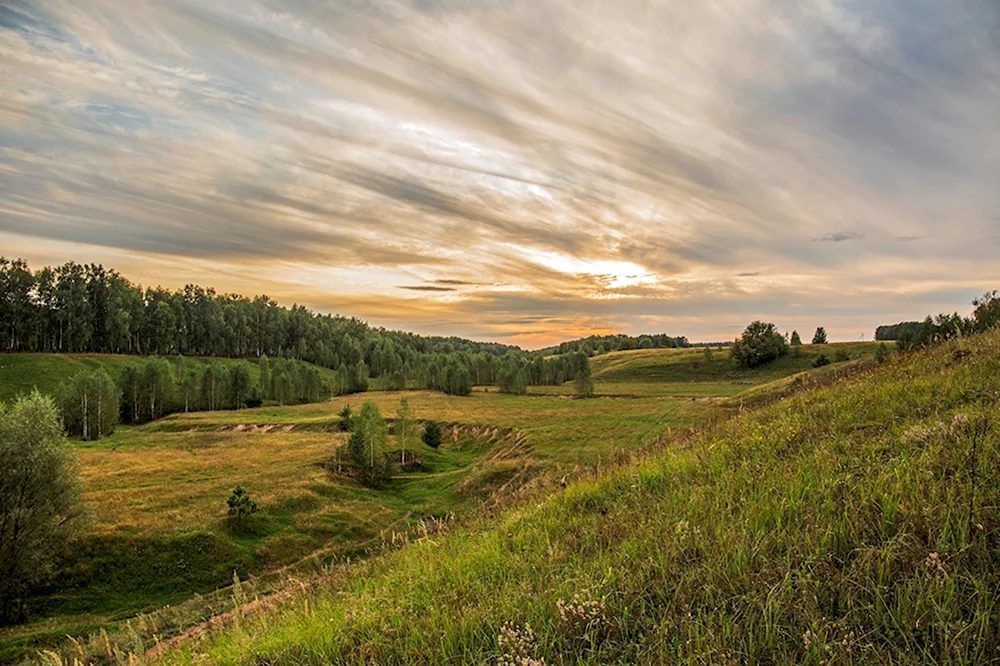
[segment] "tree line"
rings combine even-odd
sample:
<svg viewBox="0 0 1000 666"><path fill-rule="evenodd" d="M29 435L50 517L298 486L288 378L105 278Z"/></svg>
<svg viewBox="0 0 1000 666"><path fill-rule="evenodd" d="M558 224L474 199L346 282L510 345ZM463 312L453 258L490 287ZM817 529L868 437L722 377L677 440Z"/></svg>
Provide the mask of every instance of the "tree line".
<svg viewBox="0 0 1000 666"><path fill-rule="evenodd" d="M519 392L521 385L559 384L574 379L580 361L539 352L529 354L515 346L471 341L455 337L431 337L373 327L356 318L317 314L297 304L287 309L265 295L250 298L190 285L176 291L135 285L115 271L98 264L83 265L71 262L55 267L45 267L33 272L23 259L0 259L0 350L10 352L115 353L165 357L182 356L300 360L336 371L339 384L332 392L339 394L366 390L369 378L381 379L387 388L402 389L409 384L466 396L474 385L497 385L502 377L514 377L501 388ZM686 344L686 339L646 335L654 346ZM281 380L275 394L284 397L294 391ZM627 341L607 344L606 350L631 347ZM568 346L559 353L564 356L575 350ZM181 384L190 381L185 377L173 378ZM185 396L194 393L186 383Z"/></svg>
<svg viewBox="0 0 1000 666"><path fill-rule="evenodd" d="M538 351L537 353L544 356L581 352L589 356L598 355L615 351L624 351L638 349L684 348L693 346L685 336L672 336L665 334L646 334L638 336L631 336L624 334L615 334L603 336L596 335L565 342Z"/></svg>

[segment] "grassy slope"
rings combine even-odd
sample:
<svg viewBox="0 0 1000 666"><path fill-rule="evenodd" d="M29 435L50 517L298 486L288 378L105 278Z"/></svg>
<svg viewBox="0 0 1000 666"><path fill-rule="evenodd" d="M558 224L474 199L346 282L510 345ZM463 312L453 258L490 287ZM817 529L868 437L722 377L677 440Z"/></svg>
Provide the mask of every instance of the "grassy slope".
<svg viewBox="0 0 1000 666"><path fill-rule="evenodd" d="M21 353L17 354L0 354L0 401L8 401L35 388L46 394L54 394L63 382L82 371L91 371L103 367L116 382L122 371L129 364L143 362L146 357L108 354L59 354ZM185 357L185 360L204 365L216 360L228 365L239 362L233 359L218 359L199 357ZM319 368L324 380L332 380L336 373L324 368ZM258 372L256 362L251 362L251 374L257 379ZM164 357L172 360L177 357Z"/></svg>
<svg viewBox="0 0 1000 666"><path fill-rule="evenodd" d="M886 366L742 415L689 440L670 443L647 459L507 515L500 525L485 522L354 566L319 592L167 655L170 663L276 664L339 663L488 663L503 655L497 639L502 624L531 625L538 639L527 649L550 663L825 664L979 664L1000 661L1000 477L997 418L1000 401L1000 332L891 361ZM557 606L575 595L600 601L588 614Z"/></svg>

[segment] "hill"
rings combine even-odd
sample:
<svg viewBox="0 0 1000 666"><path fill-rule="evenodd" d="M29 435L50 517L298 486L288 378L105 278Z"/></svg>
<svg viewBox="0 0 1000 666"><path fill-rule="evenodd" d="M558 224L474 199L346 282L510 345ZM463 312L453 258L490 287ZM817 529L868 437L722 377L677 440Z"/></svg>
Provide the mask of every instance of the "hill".
<svg viewBox="0 0 1000 666"><path fill-rule="evenodd" d="M999 659L1000 601L1000 537L997 409L1000 405L1000 332L994 332L892 360L880 368L856 364L847 379L806 391L683 438L666 438L617 471L571 485L566 491L509 512L498 525L487 519L447 535L430 536L387 556L332 570L313 590L244 609L227 627L165 654L166 663L486 663L506 658L507 663L824 663L988 663Z"/></svg>
<svg viewBox="0 0 1000 666"><path fill-rule="evenodd" d="M102 354L0 353L0 401L8 401L35 388L43 393L52 395L59 389L60 385L81 371L104 368L116 383L120 383L121 372L126 366L144 361L145 357L132 355ZM215 360L231 367L243 359L199 357L185 357L185 360L200 366L206 366ZM331 383L335 381L335 372L316 366L323 379ZM247 359L251 364L251 372L255 382L260 378L255 359Z"/></svg>
<svg viewBox="0 0 1000 666"><path fill-rule="evenodd" d="M739 394L772 376L783 376L811 363L811 355L778 370L733 371L726 352L717 352L708 363L701 352L656 351L612 353L594 360L598 398L575 400L573 384L529 388L529 395L513 397L482 386L466 399L430 391L372 392L314 404L214 412L179 413L142 426L120 426L108 440L76 444L85 484L85 497L95 521L58 579L32 599L33 622L0 632L0 661L57 643L67 634L79 636L99 631L124 632L127 618L149 612L161 638L226 609L232 592L222 589L236 572L256 594L281 589L289 576L308 577L349 557L380 549L393 532L406 532L440 520L461 519L503 506L524 489L551 488L561 479L618 460L669 430L687 429L716 413L720 396ZM390 419L405 396L419 419L434 419L446 425L446 443L435 452L422 445L409 450L410 465L387 488L374 492L331 470L335 448L346 440L338 415L344 405L373 399ZM61 376L102 363L113 376L127 363L142 358L107 355L21 355L2 357L4 370L27 390L31 380L45 390L56 387ZM227 528L225 499L236 484L244 485L263 508L260 520L250 532L236 535ZM171 629L161 623L168 612ZM824 369L839 371L850 363Z"/></svg>

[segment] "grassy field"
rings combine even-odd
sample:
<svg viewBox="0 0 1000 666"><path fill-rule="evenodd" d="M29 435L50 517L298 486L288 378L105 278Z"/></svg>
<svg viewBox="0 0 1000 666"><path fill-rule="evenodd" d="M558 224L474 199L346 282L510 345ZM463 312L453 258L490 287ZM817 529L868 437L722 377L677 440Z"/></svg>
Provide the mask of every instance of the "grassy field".
<svg viewBox="0 0 1000 666"><path fill-rule="evenodd" d="M115 633L123 619L169 605L178 606L197 592L211 599L177 620L179 626L225 607L226 593L208 594L238 576L264 576L259 592L280 587L282 578L265 575L292 566L287 575L310 576L328 565L380 546L389 532L420 528L422 520L469 515L526 483L555 486L559 479L617 458L664 435L686 431L713 410L718 399L808 368L812 355L754 372L732 370L724 351L706 362L701 352L662 350L611 353L593 360L597 399L574 400L572 385L533 388L528 396L508 396L480 387L467 399L424 391L372 392L315 404L234 411L177 414L140 427L120 427L112 437L95 443L77 443L87 500L93 512L93 525L60 578L33 602L36 622L0 632L0 661L16 658L69 635L83 635L105 628ZM387 489L373 492L330 470L334 448L344 441L337 415L345 403L359 409L363 400L374 400L389 418L404 395L419 419L435 419L445 425L445 443L437 452L421 445L416 452L421 465L399 473ZM227 528L225 499L236 484L245 485L263 509L250 534L234 534ZM53 377L61 364L118 363L122 357L29 358L21 367L51 367Z"/></svg>
<svg viewBox="0 0 1000 666"><path fill-rule="evenodd" d="M330 573L317 588L253 613L235 615L226 627L179 644L163 658L168 664L369 664L515 663L552 664L983 664L1000 662L1000 485L998 413L1000 406L1000 331L892 360L880 367L859 365L843 379L749 412L688 437L665 439L629 465L507 513L499 524L488 519Z"/></svg>

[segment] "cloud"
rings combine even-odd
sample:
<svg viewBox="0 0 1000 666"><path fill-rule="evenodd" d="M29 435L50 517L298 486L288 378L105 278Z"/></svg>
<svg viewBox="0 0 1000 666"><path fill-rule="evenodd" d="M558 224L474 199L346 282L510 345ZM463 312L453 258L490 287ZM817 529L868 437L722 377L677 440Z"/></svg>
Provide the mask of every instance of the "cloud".
<svg viewBox="0 0 1000 666"><path fill-rule="evenodd" d="M9 0L0 10L0 236L28 258L88 261L107 256L131 266L147 280L222 281L218 287L264 291L406 327L527 340L579 331L673 327L672 334L726 333L755 308L791 319L826 306L806 297L801 285L833 281L839 288L824 297L842 306L920 293L913 315L936 310L940 294L977 293L1000 282L995 253L1000 154L982 147L1000 144L1000 46L995 33L1000 7L991 2L776 0L692 4L553 0L477 3L466 0L406 0L366 3L165 0L151 5L92 0L85 11L57 0ZM487 328L475 309L497 305Z"/></svg>
<svg viewBox="0 0 1000 666"><path fill-rule="evenodd" d="M827 233L818 238L814 239L814 242L833 242L837 243L859 239L864 239L866 235L856 232L840 232Z"/></svg>
<svg viewBox="0 0 1000 666"><path fill-rule="evenodd" d="M405 286L399 286L400 289L415 291L432 292L453 292L458 291L454 288L431 285L407 285Z"/></svg>

